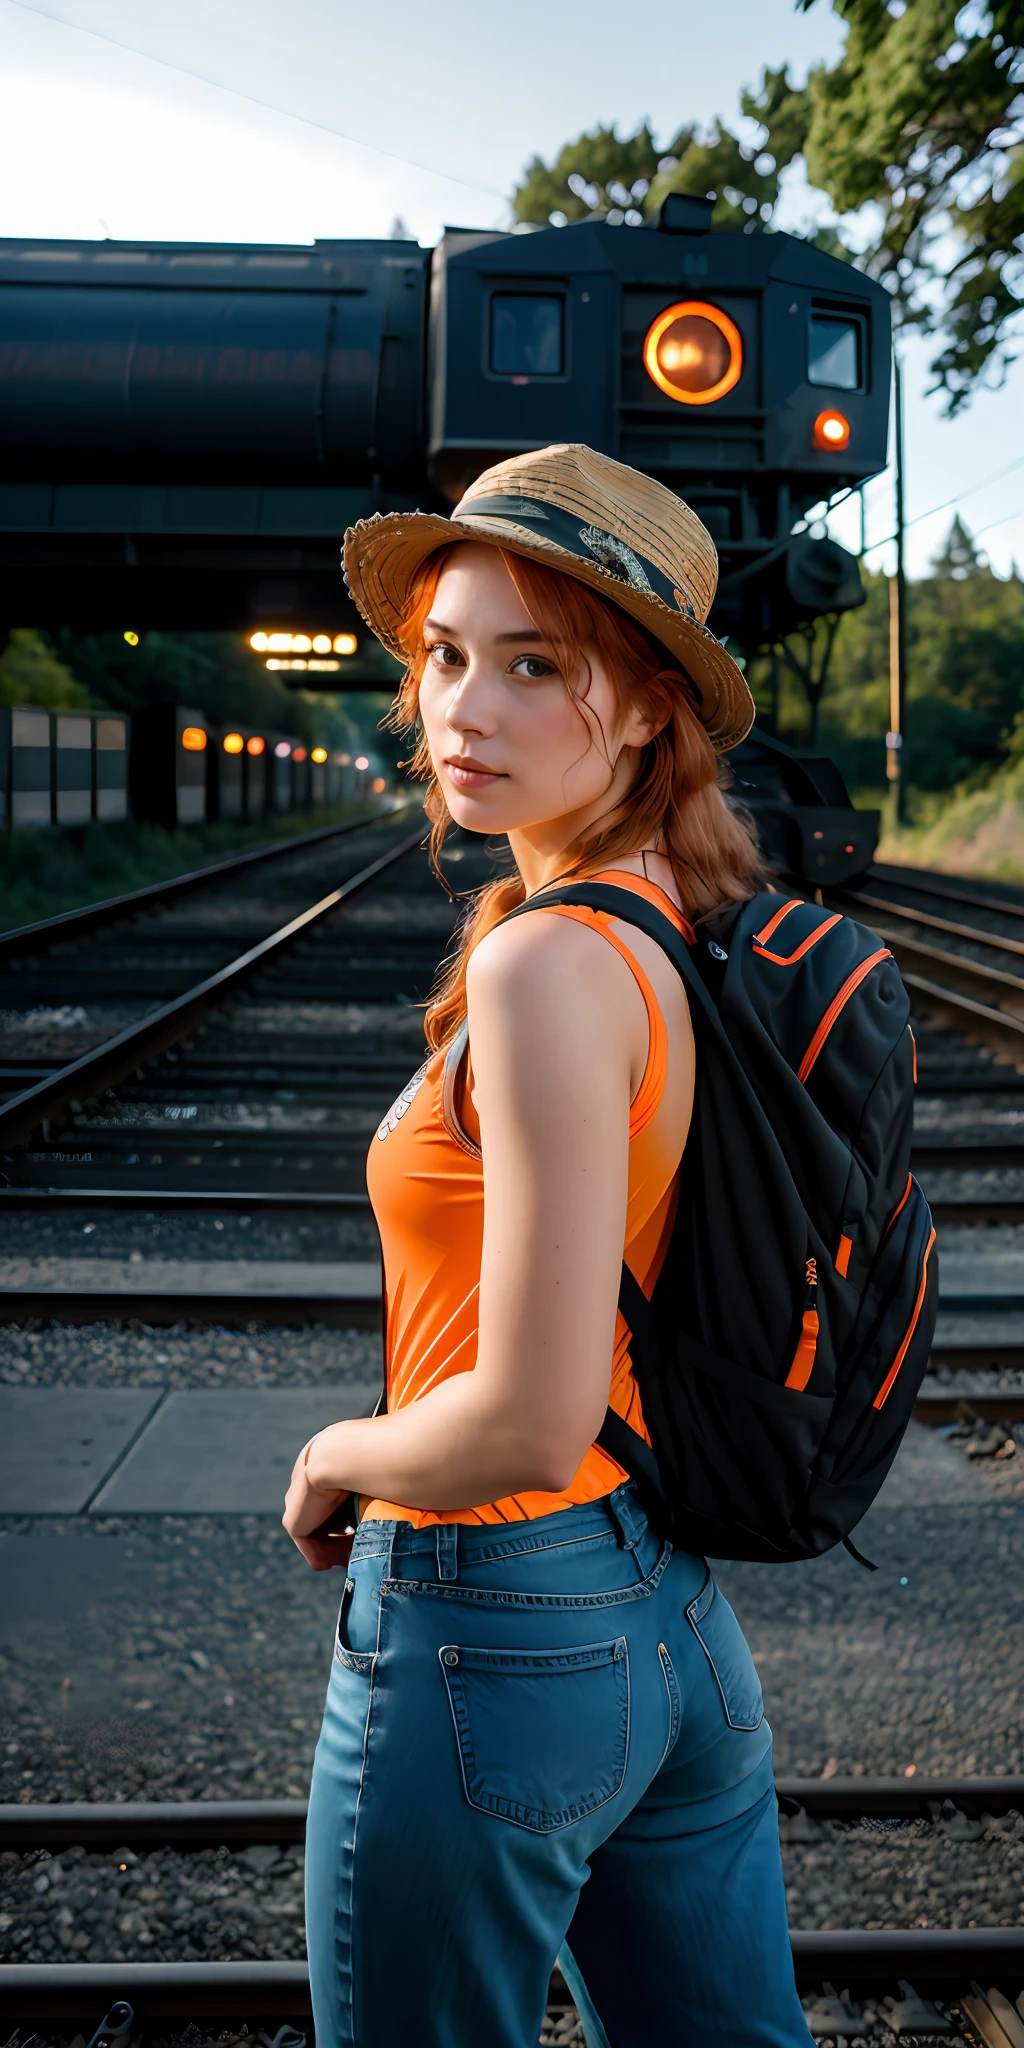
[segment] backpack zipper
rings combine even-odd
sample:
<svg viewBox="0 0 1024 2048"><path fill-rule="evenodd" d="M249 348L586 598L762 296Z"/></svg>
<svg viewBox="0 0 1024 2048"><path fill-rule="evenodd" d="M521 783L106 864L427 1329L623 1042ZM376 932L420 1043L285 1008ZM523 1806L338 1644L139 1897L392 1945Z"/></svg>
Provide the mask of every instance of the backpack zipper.
<svg viewBox="0 0 1024 2048"><path fill-rule="evenodd" d="M816 1305L817 1272L815 1258L808 1258L805 1269L805 1295L801 1332L791 1366L785 1382L787 1388L802 1391L806 1388L814 1366L819 1328L819 1320Z"/></svg>
<svg viewBox="0 0 1024 2048"><path fill-rule="evenodd" d="M797 1078L802 1083L806 1081L830 1033L846 1004L869 972L884 959L892 957L889 948L883 947L863 961L853 970L832 1001L819 1023L806 1050L797 1072Z"/></svg>
<svg viewBox="0 0 1024 2048"><path fill-rule="evenodd" d="M936 1234L934 1226L930 1234L923 1258L920 1283L911 1319L895 1359L872 1405L875 1410L881 1410L901 1368L919 1319L926 1291L928 1262L931 1250L935 1242Z"/></svg>

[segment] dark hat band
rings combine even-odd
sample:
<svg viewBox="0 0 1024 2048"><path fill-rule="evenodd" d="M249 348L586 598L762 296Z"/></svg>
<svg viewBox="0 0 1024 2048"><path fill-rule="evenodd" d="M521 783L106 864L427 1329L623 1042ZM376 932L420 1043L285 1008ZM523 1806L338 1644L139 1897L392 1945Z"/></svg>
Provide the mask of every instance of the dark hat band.
<svg viewBox="0 0 1024 2048"><path fill-rule="evenodd" d="M599 568L631 589L659 597L670 610L684 615L699 626L700 616L685 592L676 587L654 563L641 556L615 536L591 524L579 525L579 517L552 503L517 496L499 495L468 499L452 513L453 520L499 518L534 531L580 561Z"/></svg>

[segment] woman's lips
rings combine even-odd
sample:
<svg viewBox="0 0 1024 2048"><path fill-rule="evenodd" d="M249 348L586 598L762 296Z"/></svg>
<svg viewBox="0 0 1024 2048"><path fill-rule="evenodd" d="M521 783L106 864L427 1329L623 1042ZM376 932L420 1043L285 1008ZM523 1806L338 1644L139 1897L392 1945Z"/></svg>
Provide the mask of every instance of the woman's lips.
<svg viewBox="0 0 1024 2048"><path fill-rule="evenodd" d="M446 771L457 786L465 789L484 788L505 777L499 772L486 769L480 765L468 760L464 761L457 758L448 758L445 763Z"/></svg>

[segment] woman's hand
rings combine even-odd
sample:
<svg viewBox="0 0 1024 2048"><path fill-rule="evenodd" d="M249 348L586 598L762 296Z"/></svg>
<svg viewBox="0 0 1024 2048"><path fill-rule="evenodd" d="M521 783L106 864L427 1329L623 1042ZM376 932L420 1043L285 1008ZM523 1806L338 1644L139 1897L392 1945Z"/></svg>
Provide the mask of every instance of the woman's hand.
<svg viewBox="0 0 1024 2048"><path fill-rule="evenodd" d="M283 1525L311 1567L318 1572L348 1565L353 1533L348 1516L337 1512L352 1499L348 1489L326 1492L315 1489L310 1482L307 1463L313 1439L301 1451L294 1465L285 1501Z"/></svg>

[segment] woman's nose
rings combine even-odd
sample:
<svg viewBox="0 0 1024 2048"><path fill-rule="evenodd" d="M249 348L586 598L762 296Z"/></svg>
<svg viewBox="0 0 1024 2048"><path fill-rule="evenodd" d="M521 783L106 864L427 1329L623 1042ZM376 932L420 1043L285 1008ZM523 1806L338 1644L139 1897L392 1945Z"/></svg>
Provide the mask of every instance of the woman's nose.
<svg viewBox="0 0 1024 2048"><path fill-rule="evenodd" d="M460 732L473 731L482 734L491 732L494 726L493 709L489 707L489 694L485 680L471 666L463 674L449 697L445 715L446 722L453 731Z"/></svg>

